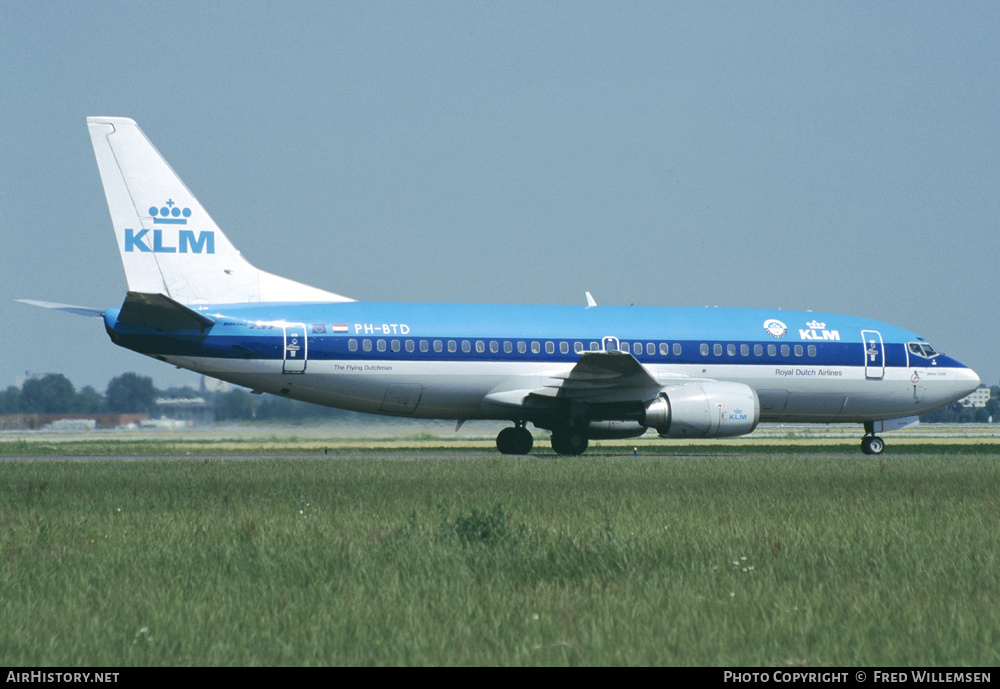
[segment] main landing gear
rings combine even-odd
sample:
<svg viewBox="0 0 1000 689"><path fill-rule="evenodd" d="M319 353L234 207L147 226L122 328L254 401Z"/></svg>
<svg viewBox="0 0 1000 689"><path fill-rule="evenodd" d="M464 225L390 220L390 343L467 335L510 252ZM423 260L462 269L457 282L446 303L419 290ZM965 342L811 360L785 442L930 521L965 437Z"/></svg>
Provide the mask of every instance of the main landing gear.
<svg viewBox="0 0 1000 689"><path fill-rule="evenodd" d="M528 455L533 447L533 437L526 428L526 423L522 421L517 423L514 427L505 428L498 434L496 442L498 450L505 455ZM579 430L571 427L553 429L551 440L553 450L560 455L578 456L585 452L589 443L587 436Z"/></svg>
<svg viewBox="0 0 1000 689"><path fill-rule="evenodd" d="M533 446L533 438L530 432L525 428L525 422L520 422L514 427L509 427L504 429L498 434L496 442L498 450L503 454L508 455L525 455L529 454Z"/></svg>
<svg viewBox="0 0 1000 689"><path fill-rule="evenodd" d="M588 446L588 438L579 431L572 428L553 429L551 440L552 449L558 454L563 455L577 456L584 453Z"/></svg>
<svg viewBox="0 0 1000 689"><path fill-rule="evenodd" d="M881 454L885 446L883 439L874 434L874 422L864 422L866 434L861 441L861 448L863 453L869 455L876 455Z"/></svg>

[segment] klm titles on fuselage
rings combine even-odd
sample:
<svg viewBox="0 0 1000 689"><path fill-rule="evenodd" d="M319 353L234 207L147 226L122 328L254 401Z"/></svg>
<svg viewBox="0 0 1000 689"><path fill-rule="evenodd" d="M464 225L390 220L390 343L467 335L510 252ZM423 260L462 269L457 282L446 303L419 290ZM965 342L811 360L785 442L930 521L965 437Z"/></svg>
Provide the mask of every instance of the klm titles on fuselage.
<svg viewBox="0 0 1000 689"><path fill-rule="evenodd" d="M840 341L840 336L839 331L835 330L826 330L826 324L818 321L806 322L807 329L799 329L799 335L802 340L829 340Z"/></svg>

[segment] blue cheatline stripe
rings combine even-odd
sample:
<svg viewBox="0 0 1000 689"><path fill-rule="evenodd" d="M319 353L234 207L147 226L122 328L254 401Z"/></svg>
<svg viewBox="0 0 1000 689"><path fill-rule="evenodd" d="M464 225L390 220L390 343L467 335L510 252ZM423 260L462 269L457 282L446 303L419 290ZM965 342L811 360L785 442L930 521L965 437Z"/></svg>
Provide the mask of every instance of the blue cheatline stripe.
<svg viewBox="0 0 1000 689"><path fill-rule="evenodd" d="M861 331L878 331L884 343L884 365L889 368L928 364L908 360L905 343L921 340L916 334L885 323L842 315L760 309L649 307L614 307L352 303L211 305L193 307L217 321L208 333L156 333L116 323L117 309L108 309L105 322L113 325L120 345L148 354L234 358L283 359L282 325L306 324L310 360L488 361L509 362L576 362L575 343L582 341L585 351L608 335L627 343L643 343L643 352L634 356L643 364L670 365L732 364L770 366L863 366L865 359ZM777 320L787 327L780 338L763 326ZM420 341L444 343L441 352L419 350ZM941 367L961 367L956 361L940 355L933 360ZM499 353L488 352L490 342L501 343ZM476 341L486 342L486 352L475 352ZM659 354L661 342L670 345L670 354ZM645 344L655 343L656 354L646 354ZM516 352L517 342L526 342L528 352ZM502 351L503 343L514 342L514 352ZM539 342L540 353L530 353L530 343ZM412 353L405 350L407 339L416 343ZM456 352L446 351L449 340L457 343ZM461 342L468 341L473 351L462 352ZM544 353L548 341L556 347L553 354ZM371 340L372 351L363 351L362 342ZM377 351L377 341L385 341L387 351ZM559 353L561 344L568 343L570 354ZM767 354L768 345L778 348L775 357ZM764 349L762 357L752 353L755 345ZM673 354L673 345L680 343L682 355ZM356 352L347 347L352 339L359 344ZM809 346L816 346L816 357L808 357ZM391 351L391 342L399 341L400 351ZM803 356L794 356L795 346L802 346ZM707 345L709 355L701 355L701 345ZM750 354L740 354L741 346L749 347ZM789 347L789 355L781 355L782 346ZM715 354L716 346L721 346L722 355ZM736 354L727 354L731 345Z"/></svg>
<svg viewBox="0 0 1000 689"><path fill-rule="evenodd" d="M575 342L583 342L586 353L592 340L516 340L507 338L407 337L359 338L344 335L308 334L308 361L496 362L576 363L580 355L574 352ZM789 355L781 355L781 345L775 345L772 341L738 342L733 340L669 341L670 354L659 354L660 341L651 340L640 343L643 345L643 354L633 354L640 363L653 365L742 365L742 366L863 366L866 349L862 343L815 343L816 356L808 356L809 344L789 344ZM280 331L277 334L241 336L242 335L209 336L173 335L137 331L140 329L128 328L134 332L122 332L118 335L118 344L145 354L197 356L223 359L284 359L284 338ZM908 366L905 344L889 343L885 345L885 366L888 368L904 368ZM940 354L935 365L943 368L960 367L960 364ZM651 341L657 346L655 355L646 354L645 345ZM489 351L490 342L497 342L501 351L496 354ZM476 352L475 345L478 340L484 343L488 351ZM545 352L545 343L552 342L556 352L549 354ZM531 353L531 342L539 342L541 352ZM673 354L673 344L680 344L682 350L681 356ZM523 342L527 346L524 353L517 352L517 342ZM768 344L778 348L775 356L767 354ZM511 342L513 351L509 353L502 350L505 342ZM560 345L566 342L571 352L560 353ZM764 353L759 356L752 353L755 345L760 346ZM442 342L442 352L432 349L435 341ZM457 351L451 352L447 348L449 341L455 342ZM414 343L414 351L407 351L405 345L408 340ZM367 339L371 343L370 351L364 351L363 342ZM746 355L739 353L744 344L752 352ZM428 351L420 351L421 340L428 343ZM462 342L469 342L471 351L462 351ZM349 342L355 339L357 351L350 351ZM702 345L708 345L709 355L701 355ZM802 346L801 357L794 354L796 346ZM736 354L726 354L731 344L735 348ZM378 351L378 341L384 342L385 350ZM392 351L394 341L399 343L399 351ZM723 354L714 354L716 345L720 346Z"/></svg>

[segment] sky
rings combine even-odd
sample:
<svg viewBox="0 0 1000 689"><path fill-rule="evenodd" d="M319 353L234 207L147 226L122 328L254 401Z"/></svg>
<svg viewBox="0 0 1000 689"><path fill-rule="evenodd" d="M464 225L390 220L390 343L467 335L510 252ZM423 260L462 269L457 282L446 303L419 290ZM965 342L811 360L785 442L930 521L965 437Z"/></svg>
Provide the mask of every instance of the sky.
<svg viewBox="0 0 1000 689"><path fill-rule="evenodd" d="M762 307L848 313L906 327L977 371L987 385L1000 381L996 270L1000 252L1000 13L993 2L203 2L52 2L0 0L0 388L19 383L25 373L63 373L76 385L104 390L111 378L129 370L152 377L158 388L198 384L199 377L112 345L99 321L17 303L24 298L103 308L120 305L127 288L84 118L93 115L133 117L244 256L264 270L363 301L584 304L587 290L602 304Z"/></svg>

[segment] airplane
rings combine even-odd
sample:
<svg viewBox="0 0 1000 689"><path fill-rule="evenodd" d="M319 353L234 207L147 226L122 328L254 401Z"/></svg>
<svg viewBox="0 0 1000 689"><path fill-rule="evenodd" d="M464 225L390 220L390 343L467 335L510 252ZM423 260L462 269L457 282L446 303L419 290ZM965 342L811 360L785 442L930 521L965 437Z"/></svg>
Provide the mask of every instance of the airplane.
<svg viewBox="0 0 1000 689"><path fill-rule="evenodd" d="M780 309L601 306L586 292L586 306L361 302L260 270L245 260L132 119L89 116L87 122L129 288L121 306L105 310L26 300L31 304L102 318L112 342L152 358L261 392L348 410L401 417L456 420L486 419L512 423L497 434L496 447L504 455L528 455L534 443L528 424L551 432L551 447L560 455L581 455L591 440L639 437L651 430L663 438L717 438L747 435L763 422L862 423L861 451L875 456L885 449L880 433L913 425L918 416L961 399L980 385L979 376L914 333L886 323L844 315Z"/></svg>

